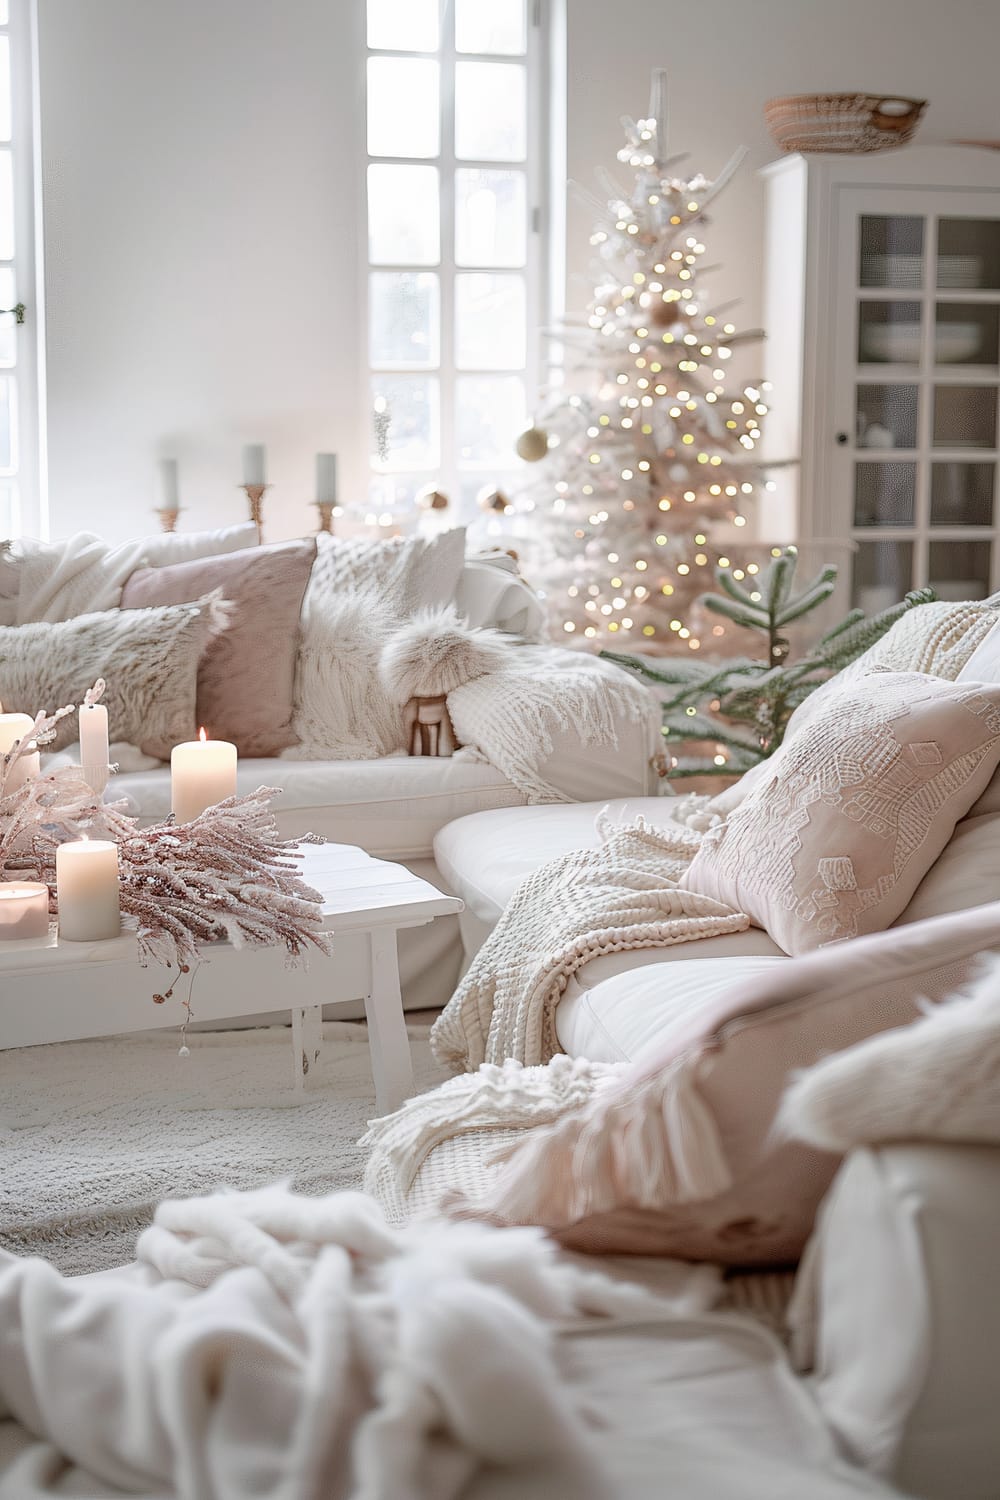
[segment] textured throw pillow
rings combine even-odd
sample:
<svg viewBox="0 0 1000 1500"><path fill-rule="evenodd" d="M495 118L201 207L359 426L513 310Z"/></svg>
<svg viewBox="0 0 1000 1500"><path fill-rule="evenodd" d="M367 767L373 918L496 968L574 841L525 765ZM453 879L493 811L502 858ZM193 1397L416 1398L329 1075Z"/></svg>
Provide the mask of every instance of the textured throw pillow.
<svg viewBox="0 0 1000 1500"><path fill-rule="evenodd" d="M162 533L114 545L91 533L82 533L50 543L21 537L11 547L17 570L16 616L8 623L59 622L86 613L119 608L123 583L137 568L218 555L249 547L258 539L255 526L250 522L219 530L187 533Z"/></svg>
<svg viewBox="0 0 1000 1500"><path fill-rule="evenodd" d="M952 683L918 673L876 672L830 695L807 729L792 735L769 762L769 771L724 822L708 830L680 885L745 913L788 953L798 954L827 943L887 928L902 912L962 818L987 785L1000 759L1000 686Z"/></svg>
<svg viewBox="0 0 1000 1500"><path fill-rule="evenodd" d="M305 601L304 618L307 628L313 611L342 591L374 591L390 600L399 617L404 620L420 609L453 601L464 562L465 528L455 528L432 537L396 537L384 541L365 538L342 538L322 533L317 538L317 555Z"/></svg>
<svg viewBox="0 0 1000 1500"><path fill-rule="evenodd" d="M1000 1143L1000 964L994 957L973 982L967 995L959 995L910 1025L889 1030L819 1061L795 1080L785 1092L777 1124L785 1134L829 1151L846 1152L854 1146L881 1142L941 1140Z"/></svg>
<svg viewBox="0 0 1000 1500"><path fill-rule="evenodd" d="M209 639L225 625L225 610L215 596L192 604L144 610L114 610L85 615L54 624L42 622L0 629L0 699L7 710L31 713L82 702L84 694L99 676L105 678L110 741L125 741L160 759L167 760L175 743L193 738L197 731L196 700L198 665ZM62 721L52 749L61 749L76 737L76 717Z"/></svg>
<svg viewBox="0 0 1000 1500"><path fill-rule="evenodd" d="M982 950L1000 946L1000 902L860 939L771 966L679 1018L641 1060L595 1090L592 1099L551 1126L526 1132L487 1192L459 1209L506 1223L536 1224L552 1229L569 1246L597 1253L661 1254L731 1264L764 1264L796 1259L811 1229L815 1212L838 1166L838 1155L776 1135L773 1126L780 1099L793 1073L866 1038L916 1020L926 999L941 1000L969 980Z"/></svg>
<svg viewBox="0 0 1000 1500"><path fill-rule="evenodd" d="M404 716L382 685L378 673L380 654L391 632L421 609L452 602L464 561L465 531L457 528L430 538L400 537L384 541L361 538L345 539L321 533L317 538L317 554L303 604L301 640L296 674L293 730L299 744L285 754L288 759L373 759L406 749Z"/></svg>
<svg viewBox="0 0 1000 1500"><path fill-rule="evenodd" d="M131 609L192 602L217 589L230 605L229 627L209 642L198 668L197 717L212 736L234 742L243 757L270 757L293 744L293 693L301 607L316 550L313 538L241 550L227 555L138 570L129 577L122 592L122 608Z"/></svg>

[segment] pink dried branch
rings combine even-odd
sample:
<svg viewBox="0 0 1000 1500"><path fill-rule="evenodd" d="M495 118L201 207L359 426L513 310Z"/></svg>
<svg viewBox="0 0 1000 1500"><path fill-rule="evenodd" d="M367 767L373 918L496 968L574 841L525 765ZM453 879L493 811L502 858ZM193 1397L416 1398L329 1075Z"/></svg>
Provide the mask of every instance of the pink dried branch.
<svg viewBox="0 0 1000 1500"><path fill-rule="evenodd" d="M280 839L269 804L277 789L261 788L249 795L230 797L184 826L166 822L141 830L134 826L119 841L122 911L138 921L140 962L156 961L177 965L196 961L198 944L227 939L235 946L283 946L291 963L306 962L309 950L331 953L331 936L322 932L322 897L302 881L294 854L296 841Z"/></svg>

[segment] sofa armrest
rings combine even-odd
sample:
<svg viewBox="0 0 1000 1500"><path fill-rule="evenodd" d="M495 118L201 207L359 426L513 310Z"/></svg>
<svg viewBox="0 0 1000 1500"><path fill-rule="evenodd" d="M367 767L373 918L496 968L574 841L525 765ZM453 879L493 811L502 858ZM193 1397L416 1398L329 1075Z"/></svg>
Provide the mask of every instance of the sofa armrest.
<svg viewBox="0 0 1000 1500"><path fill-rule="evenodd" d="M510 666L463 684L448 695L448 707L458 742L475 747L532 802L575 801L654 794L657 780L652 763L660 744L660 707L652 692L628 673L587 653L543 645L524 645L512 651Z"/></svg>
<svg viewBox="0 0 1000 1500"><path fill-rule="evenodd" d="M1000 1301L996 1294L1000 1224L1000 1146L914 1143L857 1149L848 1156L828 1195L800 1274L791 1312L794 1336L805 1357L824 1416L852 1458L924 1500L994 1500L1000 1468L1000 1427L996 1418L995 1369L1000 1350Z"/></svg>

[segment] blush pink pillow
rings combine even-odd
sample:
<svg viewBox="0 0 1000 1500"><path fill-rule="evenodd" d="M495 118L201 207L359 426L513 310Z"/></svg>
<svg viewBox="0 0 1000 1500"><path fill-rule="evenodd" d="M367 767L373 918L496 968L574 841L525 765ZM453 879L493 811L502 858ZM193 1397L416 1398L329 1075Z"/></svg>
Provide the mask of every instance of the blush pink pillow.
<svg viewBox="0 0 1000 1500"><path fill-rule="evenodd" d="M246 549L229 554L136 571L126 580L121 607L131 609L188 602L218 589L231 607L229 628L211 639L198 665L197 718L213 737L233 741L243 757L271 757L297 741L292 729L293 694L300 611L315 554L315 540L310 538Z"/></svg>
<svg viewBox="0 0 1000 1500"><path fill-rule="evenodd" d="M902 913L923 877L945 847L955 827L988 784L1000 758L1000 685L953 683L919 673L875 672L827 696L807 726L785 741L746 796L723 823L709 830L680 885L743 912L789 954L800 954L829 942L885 929Z"/></svg>
<svg viewBox="0 0 1000 1500"><path fill-rule="evenodd" d="M1000 901L837 945L797 959L778 962L678 1019L655 1050L554 1125L526 1133L485 1195L459 1211L504 1222L549 1227L567 1246L597 1253L653 1254L744 1265L786 1262L798 1257L839 1162L838 1154L778 1136L772 1126L789 1077L833 1052L920 1017L923 997L939 1002L970 978L980 951L1000 945Z"/></svg>

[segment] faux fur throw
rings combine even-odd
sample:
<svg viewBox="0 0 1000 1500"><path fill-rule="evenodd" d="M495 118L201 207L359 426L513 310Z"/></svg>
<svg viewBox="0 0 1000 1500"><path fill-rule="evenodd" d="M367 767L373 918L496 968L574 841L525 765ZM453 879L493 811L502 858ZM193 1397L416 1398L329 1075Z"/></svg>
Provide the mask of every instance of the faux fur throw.
<svg viewBox="0 0 1000 1500"><path fill-rule="evenodd" d="M64 1279L41 1259L18 1259L0 1250L0 1416L14 1416L93 1476L94 1490L239 1500L251 1495L316 1500L458 1500L485 1468L490 1493L521 1493L524 1474L549 1476L547 1495L606 1500L621 1494L620 1476L610 1473L592 1417L568 1397L558 1355L559 1325L583 1320L672 1322L706 1310L720 1294L717 1272L692 1269L666 1298L584 1267L537 1231L435 1221L392 1231L371 1199L355 1192L299 1197L280 1185L249 1193L228 1192L161 1204L138 1246L139 1267L107 1278Z"/></svg>
<svg viewBox="0 0 1000 1500"><path fill-rule="evenodd" d="M709 898L678 889L678 882L698 847L701 835L685 829L657 830L640 819L626 827L597 824L606 841L597 847L568 853L539 867L517 887L506 909L431 1031L432 1047L437 1060L456 1071L511 1058L526 1064L546 1063L559 1049L553 1013L571 976L589 960L619 951L665 946L747 929L749 918Z"/></svg>
<svg viewBox="0 0 1000 1500"><path fill-rule="evenodd" d="M587 654L555 647L524 645L510 652L502 668L464 683L449 694L448 707L457 738L463 745L475 747L533 803L570 800L545 777L545 762L553 755L559 734L570 732L577 743L618 746L618 725L631 722L646 726L651 754L659 739L661 709L653 694L638 681L614 665Z"/></svg>
<svg viewBox="0 0 1000 1500"><path fill-rule="evenodd" d="M778 1118L778 1128L786 1134L830 1151L845 1152L858 1145L895 1140L940 1140L1000 1144L1000 960L990 958L969 991L931 1009L925 1019L881 1034L830 1056L801 1074L785 1093Z"/></svg>
<svg viewBox="0 0 1000 1500"><path fill-rule="evenodd" d="M513 642L496 630L470 628L451 604L423 609L393 633L382 650L379 668L382 684L394 702L404 706L411 698L447 695L462 684L502 668L509 663Z"/></svg>
<svg viewBox="0 0 1000 1500"><path fill-rule="evenodd" d="M378 671L380 656L399 620L394 608L381 593L369 588L315 595L303 623L296 668L292 727L300 743L283 752L282 758L301 760L369 760L400 751L405 745L403 714L382 686Z"/></svg>

